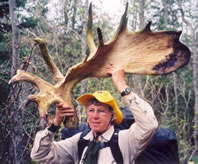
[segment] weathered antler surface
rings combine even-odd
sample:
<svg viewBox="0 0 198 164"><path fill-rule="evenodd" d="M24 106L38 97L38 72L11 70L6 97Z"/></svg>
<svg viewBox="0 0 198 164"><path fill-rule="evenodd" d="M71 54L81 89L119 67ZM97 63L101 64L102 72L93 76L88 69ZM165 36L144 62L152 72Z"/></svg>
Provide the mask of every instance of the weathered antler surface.
<svg viewBox="0 0 198 164"><path fill-rule="evenodd" d="M190 52L188 48L178 40L182 32L169 31L155 32L151 31L150 27L151 23L150 23L142 30L138 32L129 32L127 28L127 17L126 17L128 5L127 3L126 9L116 33L111 41L105 44L104 44L101 30L98 27L98 34L99 44L97 48L93 40L92 33L92 9L91 4L89 9L88 32L88 45L90 49L90 55L82 62L70 68L65 77L60 72L48 54L46 43L39 38L35 39L39 46L44 59L45 60L57 83L53 85L32 74L18 70L16 75L12 78L10 82L25 81L35 84L40 90L39 95L33 95L29 96L29 99L38 103L40 114L42 118L47 114L47 110L50 105L55 102L69 102L72 106L72 90L77 83L86 78L91 77L96 77L101 78L108 77L105 68L110 64L120 65L127 73L157 75L166 74L174 71L186 64L187 64L190 58ZM75 126L78 119L76 116L68 121L66 126L71 127Z"/></svg>

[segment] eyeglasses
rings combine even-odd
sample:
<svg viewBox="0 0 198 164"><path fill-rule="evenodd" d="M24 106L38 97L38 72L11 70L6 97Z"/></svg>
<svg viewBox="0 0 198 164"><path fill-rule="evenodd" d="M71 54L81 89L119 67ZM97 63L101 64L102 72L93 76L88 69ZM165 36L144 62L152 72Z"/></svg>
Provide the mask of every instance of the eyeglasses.
<svg viewBox="0 0 198 164"><path fill-rule="evenodd" d="M102 109L95 110L93 109L87 109L87 115L89 116L93 116L95 112L100 116L105 116L110 112Z"/></svg>

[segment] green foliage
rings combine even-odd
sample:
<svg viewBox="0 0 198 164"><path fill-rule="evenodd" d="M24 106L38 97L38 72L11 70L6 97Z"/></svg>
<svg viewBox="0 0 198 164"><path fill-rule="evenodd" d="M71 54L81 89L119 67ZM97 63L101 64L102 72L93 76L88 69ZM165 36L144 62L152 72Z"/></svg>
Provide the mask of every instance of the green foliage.
<svg viewBox="0 0 198 164"><path fill-rule="evenodd" d="M192 160L193 162L194 160L195 164L198 164L198 155L197 155L193 157Z"/></svg>
<svg viewBox="0 0 198 164"><path fill-rule="evenodd" d="M9 94L9 84L8 86L7 81L3 80L6 79L7 78L8 80L8 75L4 75L4 77L0 71L1 75L1 78L5 78L4 79L0 79L0 91L1 89L0 95L1 99L0 100L0 107L2 108L4 106Z"/></svg>
<svg viewBox="0 0 198 164"><path fill-rule="evenodd" d="M22 16L21 22L22 21L19 26L21 28L35 28L37 25L39 21L39 19L35 19L33 16L29 17Z"/></svg>
<svg viewBox="0 0 198 164"><path fill-rule="evenodd" d="M1 53L0 58L0 63L2 63L11 58L10 57L8 54L9 54L7 47L6 39L2 36L2 40L0 42L0 55Z"/></svg>
<svg viewBox="0 0 198 164"><path fill-rule="evenodd" d="M19 9L19 7L24 8L27 2L27 0L16 0L16 5Z"/></svg>
<svg viewBox="0 0 198 164"><path fill-rule="evenodd" d="M9 14L9 9L8 0L1 0L0 7L0 18L2 18L7 15Z"/></svg>
<svg viewBox="0 0 198 164"><path fill-rule="evenodd" d="M158 30L175 30L181 27L181 22L178 18L180 13L180 11L175 3L175 1L173 0L169 0L167 1L157 1L158 5L157 6L155 1L151 2L153 3L148 4L148 7L152 10L149 10L153 12L149 13L152 15L150 17L153 23L152 25ZM164 7L162 2L166 3ZM167 15L163 15L165 14L165 9L167 13Z"/></svg>
<svg viewBox="0 0 198 164"><path fill-rule="evenodd" d="M20 57L23 61L24 57L25 57L29 56L30 52L30 49L25 46L22 46L21 49L20 53Z"/></svg>
<svg viewBox="0 0 198 164"><path fill-rule="evenodd" d="M7 32L6 34L5 32L2 36L0 43L0 106L2 109L5 104L9 94L9 87L8 83L7 83L10 77L10 57L8 49L9 47L10 49L9 44L8 46L10 40L9 40Z"/></svg>

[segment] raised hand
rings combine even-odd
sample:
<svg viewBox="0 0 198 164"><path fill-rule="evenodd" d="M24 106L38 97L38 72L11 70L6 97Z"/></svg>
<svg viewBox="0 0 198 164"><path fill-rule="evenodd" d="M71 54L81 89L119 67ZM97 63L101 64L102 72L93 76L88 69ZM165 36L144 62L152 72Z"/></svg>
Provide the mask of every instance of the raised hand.
<svg viewBox="0 0 198 164"><path fill-rule="evenodd" d="M113 64L109 64L107 68L106 67L107 74L111 75L112 76L112 80L114 85L120 93L124 90L127 86L125 79L125 73L124 69L120 67Z"/></svg>
<svg viewBox="0 0 198 164"><path fill-rule="evenodd" d="M56 104L56 115L54 121L54 125L59 126L63 120L64 118L65 117L70 116L74 116L75 110L70 106L66 104L65 104L60 103Z"/></svg>

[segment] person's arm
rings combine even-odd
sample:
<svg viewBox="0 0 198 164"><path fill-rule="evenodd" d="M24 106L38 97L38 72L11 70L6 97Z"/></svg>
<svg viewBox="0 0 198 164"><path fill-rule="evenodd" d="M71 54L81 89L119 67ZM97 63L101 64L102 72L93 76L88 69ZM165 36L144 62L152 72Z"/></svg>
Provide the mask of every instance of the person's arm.
<svg viewBox="0 0 198 164"><path fill-rule="evenodd" d="M131 110L133 114L135 119L135 123L130 127L129 132L129 138L128 142L122 141L119 143L125 143L122 145L120 145L123 151L128 145L132 145L129 149L132 155L133 156L137 156L140 152L144 150L147 144L148 144L152 137L158 127L158 123L153 111L153 110L149 103L148 103L142 99L132 91L131 92L131 93L122 97L124 98ZM120 93L121 94L128 86L125 80L125 74L124 70L113 65L110 65L107 69L107 73L108 73L112 76L112 80L114 85ZM123 138L127 138L126 136L125 134Z"/></svg>
<svg viewBox="0 0 198 164"><path fill-rule="evenodd" d="M80 135L77 135L67 140L56 142L54 140L55 133L63 120L64 116L73 116L74 114L74 110L71 106L61 104L57 104L56 107L56 115L51 126L46 128L45 130L39 131L36 135L34 142L34 145L31 152L31 158L34 160L42 162L53 163L53 162L58 163L64 162L67 158L68 163L71 163L68 161L72 161L75 159L71 159L75 156L75 151L77 154L77 148L76 143L78 142Z"/></svg>

